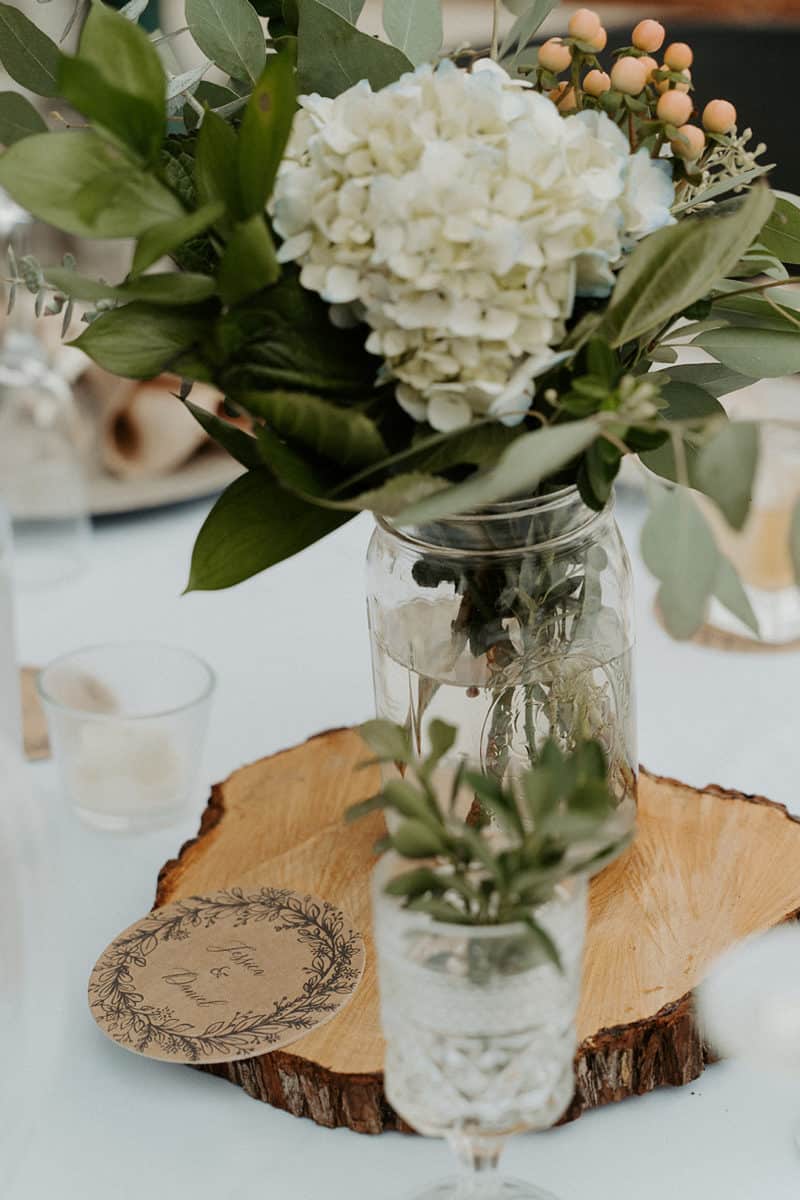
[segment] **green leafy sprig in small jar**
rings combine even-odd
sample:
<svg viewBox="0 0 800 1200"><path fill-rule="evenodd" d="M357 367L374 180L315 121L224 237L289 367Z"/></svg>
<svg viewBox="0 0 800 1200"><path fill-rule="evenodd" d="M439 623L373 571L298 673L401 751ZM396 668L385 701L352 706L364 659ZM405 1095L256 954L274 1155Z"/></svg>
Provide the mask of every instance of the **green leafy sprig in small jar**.
<svg viewBox="0 0 800 1200"><path fill-rule="evenodd" d="M505 783L489 775L471 770L463 760L445 783L437 777L443 760L455 744L457 729L439 720L430 722L430 751L425 759L416 758L407 729L378 719L360 728L378 763L395 764L401 776L388 781L378 795L349 809L349 821L380 808L393 816L390 832L377 844L380 851L391 851L417 865L392 876L385 889L406 907L444 923L483 926L522 923L528 927L540 951L558 964L558 950L535 916L536 910L553 899L560 884L571 876L593 873L623 850L629 839L614 828L618 805L608 785L605 753L596 741L582 741L572 753L565 755L553 739L546 744L536 766Z"/></svg>

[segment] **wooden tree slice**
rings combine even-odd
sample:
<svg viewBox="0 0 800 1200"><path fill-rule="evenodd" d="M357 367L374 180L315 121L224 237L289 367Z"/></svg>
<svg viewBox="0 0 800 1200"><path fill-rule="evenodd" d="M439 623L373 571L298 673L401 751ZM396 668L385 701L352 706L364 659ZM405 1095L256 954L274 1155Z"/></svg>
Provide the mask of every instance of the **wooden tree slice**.
<svg viewBox="0 0 800 1200"><path fill-rule="evenodd" d="M576 1094L566 1119L574 1119L587 1109L697 1078L710 1058L693 1021L691 993L712 960L739 938L800 916L800 824L774 802L712 787L700 792L677 781L641 774L639 831L633 847L592 883L583 997L578 1017L580 1045L576 1060ZM383 1045L379 1026L374 947L371 942L369 880L374 843L384 828L379 813L347 828L343 822L344 809L378 790L376 771L355 771L366 750L355 730L325 732L302 745L245 767L214 788L198 836L160 871L156 905L238 884L245 888L272 885L318 894L346 911L367 938L367 970L358 994L334 1020L283 1050L240 1062L202 1068L233 1081L254 1097L328 1127L345 1126L365 1134L405 1128L384 1097L382 1085Z"/></svg>

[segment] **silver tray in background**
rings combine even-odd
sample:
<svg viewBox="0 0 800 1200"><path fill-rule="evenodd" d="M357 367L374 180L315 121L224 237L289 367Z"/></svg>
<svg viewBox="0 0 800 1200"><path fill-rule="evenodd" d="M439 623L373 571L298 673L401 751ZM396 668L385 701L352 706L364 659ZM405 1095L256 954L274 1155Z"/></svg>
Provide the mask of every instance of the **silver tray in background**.
<svg viewBox="0 0 800 1200"><path fill-rule="evenodd" d="M243 472L241 465L221 453L204 450L178 471L162 477L123 480L102 471L98 464L97 473L89 478L89 506L92 515L97 517L127 514L142 510L150 510L175 504L211 497L220 492Z"/></svg>

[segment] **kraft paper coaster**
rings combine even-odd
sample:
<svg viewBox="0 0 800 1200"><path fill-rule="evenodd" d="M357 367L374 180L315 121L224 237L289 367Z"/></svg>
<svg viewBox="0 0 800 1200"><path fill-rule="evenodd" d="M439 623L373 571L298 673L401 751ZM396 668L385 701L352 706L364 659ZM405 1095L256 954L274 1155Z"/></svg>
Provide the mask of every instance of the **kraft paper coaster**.
<svg viewBox="0 0 800 1200"><path fill-rule="evenodd" d="M247 1058L286 1046L333 1018L349 1001L360 983L366 961L363 939L343 913L323 900L268 886L248 894L235 887L214 894L179 900L146 916L117 937L98 959L91 976L88 990L91 1013L103 1032L126 1049L149 1057L180 1063L218 1063Z"/></svg>
<svg viewBox="0 0 800 1200"><path fill-rule="evenodd" d="M50 757L50 749L46 719L36 687L37 668L22 667L20 673L22 704L23 738L26 757L30 760L44 759Z"/></svg>

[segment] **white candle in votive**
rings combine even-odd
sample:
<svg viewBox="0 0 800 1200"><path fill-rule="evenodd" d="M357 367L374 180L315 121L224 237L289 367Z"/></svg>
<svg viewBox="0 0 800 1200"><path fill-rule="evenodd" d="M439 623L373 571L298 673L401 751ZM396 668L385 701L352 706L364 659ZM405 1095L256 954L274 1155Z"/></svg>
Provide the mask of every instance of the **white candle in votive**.
<svg viewBox="0 0 800 1200"><path fill-rule="evenodd" d="M168 732L139 721L112 723L87 721L79 724L75 732L76 744L71 765L70 782L73 797L79 806L98 814L117 815L134 811L145 812L170 811L183 797L187 775L187 763Z"/></svg>

